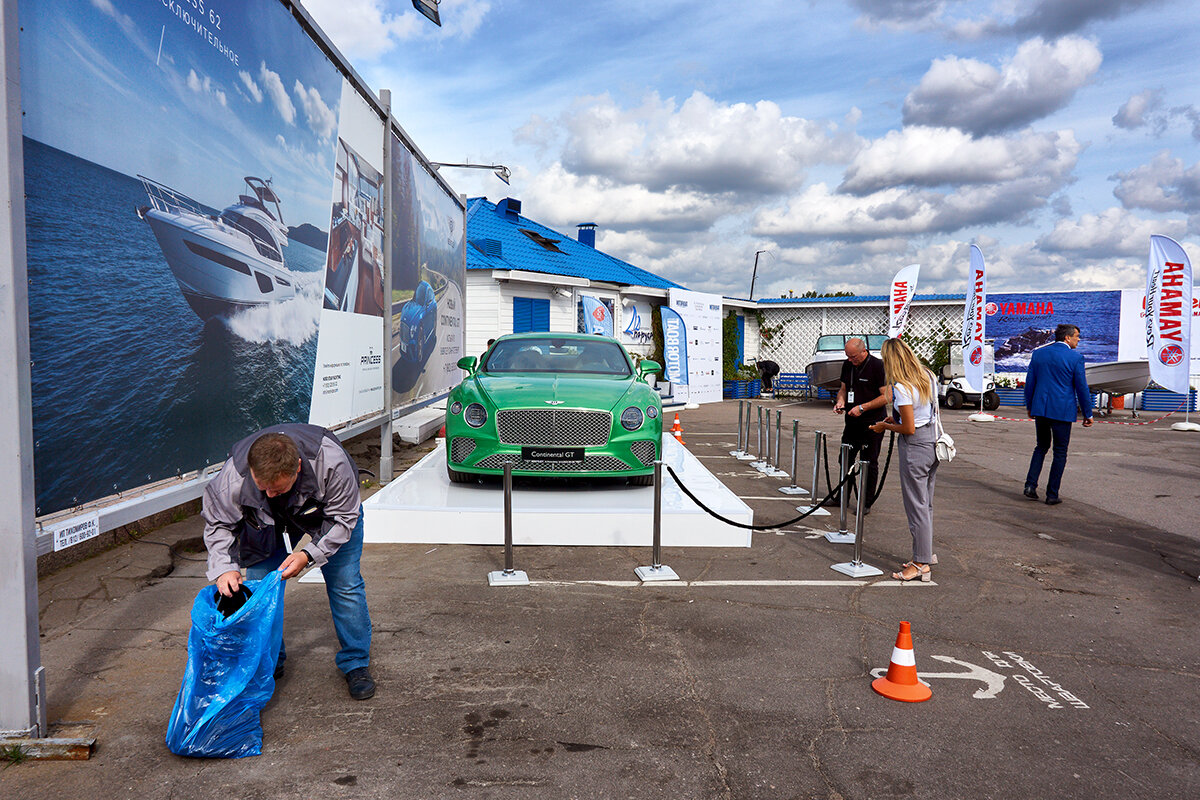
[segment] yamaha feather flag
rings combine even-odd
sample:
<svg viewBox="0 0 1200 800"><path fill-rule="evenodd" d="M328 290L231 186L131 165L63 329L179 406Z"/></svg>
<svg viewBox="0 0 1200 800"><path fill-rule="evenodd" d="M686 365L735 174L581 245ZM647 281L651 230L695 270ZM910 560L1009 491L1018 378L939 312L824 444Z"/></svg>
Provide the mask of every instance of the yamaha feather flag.
<svg viewBox="0 0 1200 800"><path fill-rule="evenodd" d="M962 353L965 377L972 390L982 392L984 388L984 345L986 290L986 268L982 253L976 245L970 245L970 264L961 340Z"/></svg>
<svg viewBox="0 0 1200 800"><path fill-rule="evenodd" d="M1150 239L1145 315L1147 352L1152 380L1167 390L1186 395L1189 390L1190 349L1193 287L1190 261L1182 247L1171 238L1153 234Z"/></svg>
<svg viewBox="0 0 1200 800"><path fill-rule="evenodd" d="M682 318L675 310L663 305L660 309L663 337L664 373L667 380L673 384L686 385L688 381L687 344L687 328Z"/></svg>
<svg viewBox="0 0 1200 800"><path fill-rule="evenodd" d="M614 330L612 316L606 306L595 297L587 295L581 295L584 317L585 332L589 334L602 334L608 336L614 336Z"/></svg>
<svg viewBox="0 0 1200 800"><path fill-rule="evenodd" d="M888 338L897 338L902 336L908 319L911 300L916 291L919 273L919 264L912 264L898 271L892 280L889 298L889 317Z"/></svg>

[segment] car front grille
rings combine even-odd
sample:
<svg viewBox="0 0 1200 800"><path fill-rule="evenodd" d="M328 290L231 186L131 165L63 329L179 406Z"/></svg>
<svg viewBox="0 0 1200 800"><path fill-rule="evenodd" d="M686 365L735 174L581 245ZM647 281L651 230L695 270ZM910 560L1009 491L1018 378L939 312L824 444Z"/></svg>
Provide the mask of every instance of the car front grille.
<svg viewBox="0 0 1200 800"><path fill-rule="evenodd" d="M483 469L502 470L505 461L513 459L513 470L521 470L543 472L619 472L632 469L619 459L606 455L587 455L582 462L560 462L530 461L503 454L494 454L483 459L474 466Z"/></svg>
<svg viewBox="0 0 1200 800"><path fill-rule="evenodd" d="M541 408L503 410L497 411L496 422L500 441L507 445L578 447L591 447L602 446L607 443L612 424L611 413L601 412Z"/></svg>
<svg viewBox="0 0 1200 800"><path fill-rule="evenodd" d="M646 440L631 443L630 448L633 454L643 465L648 466L652 465L655 459L656 451L656 446L654 441Z"/></svg>
<svg viewBox="0 0 1200 800"><path fill-rule="evenodd" d="M476 447L476 443L474 439L467 437L454 437L451 442L450 451L451 462L460 463L470 456Z"/></svg>

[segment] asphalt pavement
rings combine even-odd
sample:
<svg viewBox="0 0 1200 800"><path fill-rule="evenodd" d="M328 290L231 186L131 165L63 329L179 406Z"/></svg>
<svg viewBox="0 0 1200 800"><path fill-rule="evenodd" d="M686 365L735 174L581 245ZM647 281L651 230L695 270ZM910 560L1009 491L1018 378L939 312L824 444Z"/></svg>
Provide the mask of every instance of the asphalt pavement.
<svg viewBox="0 0 1200 800"><path fill-rule="evenodd" d="M288 671L263 715L263 755L232 761L179 758L163 745L167 721L183 674L191 602L205 584L197 515L44 578L40 585L42 648L52 720L93 724L98 748L90 761L0 764L0 797L465 798L1103 798L1200 796L1200 558L1194 509L1200 490L1200 435L1170 431L1174 417L1151 424L1075 427L1060 506L1029 501L1020 494L1034 433L1028 421L970 422L957 410L943 414L959 455L937 473L933 582L900 585L886 577L852 580L829 568L852 557L853 546L826 542L837 514L754 534L751 549L663 549L663 559L683 580L677 585L638 585L632 570L650 557L647 548L518 547L515 561L534 584L490 589L485 576L503 565L502 547L368 544L362 557L374 629L372 668L380 688L371 701L351 701L332 659L337 647L322 586L296 583L285 590ZM686 446L754 509L756 523L785 522L799 501L778 492L790 479L767 478L732 457L738 403L727 401L680 413ZM890 573L912 554L892 457L882 496L864 523L863 561ZM911 621L917 669L933 690L932 700L915 705L888 700L871 691L872 670L886 669L901 620ZM801 486L811 479L813 430L828 430L833 454L842 423L826 403L780 399L760 402L783 413L783 467L790 468L790 420L800 420Z"/></svg>

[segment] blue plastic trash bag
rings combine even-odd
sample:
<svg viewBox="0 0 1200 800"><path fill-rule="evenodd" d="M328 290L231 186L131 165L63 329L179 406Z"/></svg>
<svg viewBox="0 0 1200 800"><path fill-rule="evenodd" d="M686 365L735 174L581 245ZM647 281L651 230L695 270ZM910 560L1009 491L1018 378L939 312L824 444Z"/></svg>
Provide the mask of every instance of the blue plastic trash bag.
<svg viewBox="0 0 1200 800"><path fill-rule="evenodd" d="M245 582L252 594L242 607L226 619L218 608L217 591L210 585L201 590L193 604L188 645L188 663L168 727L166 742L172 752L182 756L238 758L260 754L262 742L260 712L273 695L275 684L273 675L282 641L283 596L284 584L278 571L272 571L265 579Z"/></svg>

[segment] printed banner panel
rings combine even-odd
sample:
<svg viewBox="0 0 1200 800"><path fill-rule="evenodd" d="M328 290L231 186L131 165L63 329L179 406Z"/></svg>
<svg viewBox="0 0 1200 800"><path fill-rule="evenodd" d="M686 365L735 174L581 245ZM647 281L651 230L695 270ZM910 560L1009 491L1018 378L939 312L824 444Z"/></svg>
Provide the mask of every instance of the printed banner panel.
<svg viewBox="0 0 1200 800"><path fill-rule="evenodd" d="M1077 348L1089 364L1118 360L1118 343L1124 327L1121 321L1121 291L1078 291L1073 292L997 293L989 295L986 305L986 336L994 341L995 370L1000 373L1026 373L1033 349L1055 341L1055 328L1060 324L1074 324L1081 329L1081 340Z"/></svg>
<svg viewBox="0 0 1200 800"><path fill-rule="evenodd" d="M309 419L328 254L329 200L339 153L338 115L344 92L342 76L283 5L275 0L210 0L204 4L105 0L22 0L19 9L27 231L37 514L43 515L224 460L231 442L268 424Z"/></svg>
<svg viewBox="0 0 1200 800"><path fill-rule="evenodd" d="M722 299L719 295L670 289L668 297L670 308L679 314L686 328L688 359L688 403L720 402L722 398L722 322L721 317Z"/></svg>

